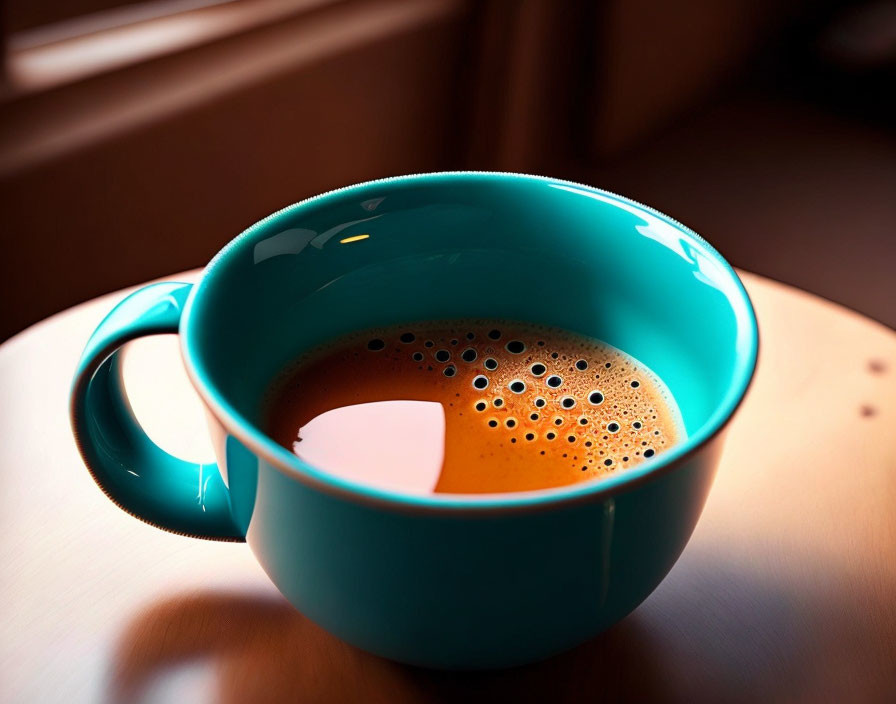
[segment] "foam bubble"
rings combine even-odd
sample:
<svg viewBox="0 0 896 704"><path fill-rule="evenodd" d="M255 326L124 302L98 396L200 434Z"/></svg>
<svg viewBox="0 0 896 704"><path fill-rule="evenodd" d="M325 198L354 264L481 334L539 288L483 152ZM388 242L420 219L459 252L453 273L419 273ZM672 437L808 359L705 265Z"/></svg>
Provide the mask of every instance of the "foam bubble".
<svg viewBox="0 0 896 704"><path fill-rule="evenodd" d="M489 383L488 377L481 375L477 375L472 381L473 387L479 390L483 390L488 387Z"/></svg>

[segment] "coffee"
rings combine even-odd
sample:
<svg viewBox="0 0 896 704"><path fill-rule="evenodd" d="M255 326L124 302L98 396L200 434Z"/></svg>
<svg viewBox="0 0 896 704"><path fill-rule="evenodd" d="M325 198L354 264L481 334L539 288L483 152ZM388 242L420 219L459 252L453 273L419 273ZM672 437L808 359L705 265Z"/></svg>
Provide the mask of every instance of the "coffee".
<svg viewBox="0 0 896 704"><path fill-rule="evenodd" d="M272 387L266 410L267 430L276 441L313 466L334 475L380 487L419 493L483 493L533 490L572 484L628 470L662 453L684 438L679 410L662 382L641 363L608 344L555 328L507 321L458 320L422 322L352 334L305 354Z"/></svg>

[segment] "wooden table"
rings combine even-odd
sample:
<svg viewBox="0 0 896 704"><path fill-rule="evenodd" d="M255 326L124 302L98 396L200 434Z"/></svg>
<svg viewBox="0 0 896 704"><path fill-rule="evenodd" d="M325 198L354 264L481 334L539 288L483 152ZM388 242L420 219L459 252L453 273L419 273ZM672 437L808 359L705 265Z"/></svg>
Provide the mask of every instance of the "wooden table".
<svg viewBox="0 0 896 704"><path fill-rule="evenodd" d="M730 431L720 470L699 526L680 561L655 593L627 619L590 643L545 663L512 671L472 674L430 672L400 666L354 650L309 623L278 594L244 545L207 542L174 536L138 522L115 507L95 486L74 449L66 414L69 379L86 337L122 293L109 295L52 317L0 346L0 702L235 702L360 700L385 702L621 699L676 701L896 701L896 333L836 305L754 275L743 274L761 321L762 347L757 378ZM186 382L173 337L142 340L129 351L125 369L134 407L153 437L171 451L199 460L211 458L198 404Z"/></svg>

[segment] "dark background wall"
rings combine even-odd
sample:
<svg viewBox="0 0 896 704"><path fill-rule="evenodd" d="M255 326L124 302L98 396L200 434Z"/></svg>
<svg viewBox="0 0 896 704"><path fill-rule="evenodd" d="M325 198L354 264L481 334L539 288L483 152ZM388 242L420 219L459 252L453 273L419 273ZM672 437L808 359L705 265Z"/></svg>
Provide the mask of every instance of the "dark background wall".
<svg viewBox="0 0 896 704"><path fill-rule="evenodd" d="M675 4L638 0L606 0L595 3L536 0L241 0L210 2L85 0L74 18L72 5L46 0L37 16L22 0L6 0L5 62L0 108L0 340L67 306L104 292L203 264L225 242L268 213L306 196L361 180L411 172L464 168L526 171L568 178L617 191L652 205L695 228L738 265L820 293L896 327L896 109L896 4L889 2L686 0Z"/></svg>

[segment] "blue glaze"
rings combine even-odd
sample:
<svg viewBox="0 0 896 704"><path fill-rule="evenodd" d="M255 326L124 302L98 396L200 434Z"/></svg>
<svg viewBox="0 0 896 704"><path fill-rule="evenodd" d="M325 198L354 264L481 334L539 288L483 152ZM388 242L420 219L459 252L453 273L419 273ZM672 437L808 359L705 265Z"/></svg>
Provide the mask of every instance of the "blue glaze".
<svg viewBox="0 0 896 704"><path fill-rule="evenodd" d="M730 266L696 234L661 214L618 196L569 182L510 174L458 173L402 177L342 189L292 206L254 225L219 252L190 294L180 320L182 348L189 375L207 406L220 469L217 483L203 473L207 517L190 504L198 478L196 466L159 454L134 425L119 385L106 382L104 358L127 338L176 330L185 288L180 284L166 294L179 303L161 311L162 290L140 290L103 324L88 345L73 391L73 421L84 457L101 486L124 508L162 527L206 537L245 538L272 580L303 613L338 636L365 649L401 661L442 668L484 668L526 663L566 649L600 632L636 607L660 582L682 551L699 517L716 468L723 427L742 398L755 367L758 337L750 302ZM352 330L413 320L460 317L510 318L555 325L601 339L642 361L665 381L681 409L689 440L632 469L601 481L536 492L475 496L444 495L414 496L354 484L309 466L265 436L259 427L265 392L276 373L305 349ZM153 479L139 483L120 476L126 467Z"/></svg>
<svg viewBox="0 0 896 704"><path fill-rule="evenodd" d="M229 495L215 464L200 465L173 457L153 443L141 429L135 418L123 389L119 348L127 342L140 336L177 332L184 304L191 288L191 284L163 283L144 287L117 305L100 324L89 340L78 366L71 394L71 415L74 435L85 462L99 485L115 503L146 521L172 531L201 537L240 540L245 534L236 528L231 515Z"/></svg>

